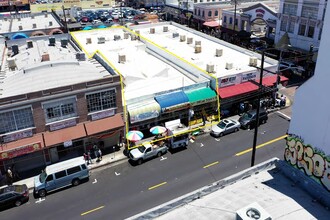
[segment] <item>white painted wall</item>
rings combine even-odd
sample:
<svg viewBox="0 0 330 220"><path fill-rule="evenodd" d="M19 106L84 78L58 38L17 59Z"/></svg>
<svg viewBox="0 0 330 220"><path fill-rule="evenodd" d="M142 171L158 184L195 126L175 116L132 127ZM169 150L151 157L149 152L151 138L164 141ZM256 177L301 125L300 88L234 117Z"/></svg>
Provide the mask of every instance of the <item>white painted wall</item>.
<svg viewBox="0 0 330 220"><path fill-rule="evenodd" d="M330 21L330 4L328 4L324 21L324 27L320 44L318 58L316 66L315 75L300 87L296 92L292 112L292 117L288 133L300 136L304 141L305 145L310 144L312 147L322 149L326 154L330 154L330 96L329 98L330 90L329 57L330 45Z"/></svg>

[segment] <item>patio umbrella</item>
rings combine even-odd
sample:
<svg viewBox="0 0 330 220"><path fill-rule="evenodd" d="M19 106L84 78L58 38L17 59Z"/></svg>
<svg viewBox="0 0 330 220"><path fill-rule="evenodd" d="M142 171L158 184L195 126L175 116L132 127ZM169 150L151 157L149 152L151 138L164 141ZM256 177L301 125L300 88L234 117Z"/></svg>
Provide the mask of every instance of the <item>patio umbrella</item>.
<svg viewBox="0 0 330 220"><path fill-rule="evenodd" d="M99 28L103 29L101 28L107 28L107 26L103 25L99 25L97 28L101 29Z"/></svg>
<svg viewBox="0 0 330 220"><path fill-rule="evenodd" d="M165 127L161 126L155 126L151 128L150 131L151 133L157 135L155 134L160 134L164 133L167 129Z"/></svg>
<svg viewBox="0 0 330 220"><path fill-rule="evenodd" d="M90 26L87 26L82 29L84 30L90 30L94 29Z"/></svg>
<svg viewBox="0 0 330 220"><path fill-rule="evenodd" d="M143 137L144 136L142 132L134 130L133 131L129 131L126 135L126 138L130 141L135 142L141 140Z"/></svg>

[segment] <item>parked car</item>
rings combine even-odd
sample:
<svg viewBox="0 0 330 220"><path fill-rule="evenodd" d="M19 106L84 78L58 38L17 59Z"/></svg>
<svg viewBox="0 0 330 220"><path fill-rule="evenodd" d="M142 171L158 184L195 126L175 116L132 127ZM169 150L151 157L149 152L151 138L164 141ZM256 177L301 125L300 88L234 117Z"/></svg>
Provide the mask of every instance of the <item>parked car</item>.
<svg viewBox="0 0 330 220"><path fill-rule="evenodd" d="M303 76L302 75L305 70L304 68L295 64L291 62L286 61L282 61L279 65L279 70L284 76L289 77L293 75Z"/></svg>
<svg viewBox="0 0 330 220"><path fill-rule="evenodd" d="M10 207L15 206L19 206L29 200L29 192L28 188L26 184L22 184L24 185L13 185L4 187L0 189L0 207L1 209Z"/></svg>
<svg viewBox="0 0 330 220"><path fill-rule="evenodd" d="M226 134L238 131L241 125L240 125L239 121L232 119L223 119L225 120L221 120L218 124L212 126L211 131L211 135L215 137L221 137Z"/></svg>
<svg viewBox="0 0 330 220"><path fill-rule="evenodd" d="M255 126L256 126L257 112L257 110L255 109L249 111L244 113L239 119L242 129L243 128L249 129ZM260 108L259 115L259 124L263 124L267 122L268 118L268 115L265 109L264 108Z"/></svg>

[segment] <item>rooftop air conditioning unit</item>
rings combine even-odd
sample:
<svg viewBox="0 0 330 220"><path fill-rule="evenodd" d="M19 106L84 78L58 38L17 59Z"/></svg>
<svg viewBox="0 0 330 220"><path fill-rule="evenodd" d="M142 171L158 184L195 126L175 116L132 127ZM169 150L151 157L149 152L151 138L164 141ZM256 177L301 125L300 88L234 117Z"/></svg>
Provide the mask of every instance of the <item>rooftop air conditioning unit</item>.
<svg viewBox="0 0 330 220"><path fill-rule="evenodd" d="M18 29L19 27L19 30L23 30L23 29L22 25L19 25Z"/></svg>
<svg viewBox="0 0 330 220"><path fill-rule="evenodd" d="M14 56L15 55L19 53L19 49L17 44L12 45L11 48Z"/></svg>
<svg viewBox="0 0 330 220"><path fill-rule="evenodd" d="M225 67L228 71L229 70L233 68L233 63L229 62L227 62L226 65L227 66Z"/></svg>
<svg viewBox="0 0 330 220"><path fill-rule="evenodd" d="M223 49L216 49L216 57L219 57L223 55Z"/></svg>
<svg viewBox="0 0 330 220"><path fill-rule="evenodd" d="M86 44L91 44L92 42L91 38L86 38Z"/></svg>
<svg viewBox="0 0 330 220"><path fill-rule="evenodd" d="M200 45L201 45L201 41L195 41L195 46Z"/></svg>
<svg viewBox="0 0 330 220"><path fill-rule="evenodd" d="M172 35L172 39L173 38L179 37L179 33L173 33Z"/></svg>
<svg viewBox="0 0 330 220"><path fill-rule="evenodd" d="M34 19L34 15L31 15L31 19Z"/></svg>
<svg viewBox="0 0 330 220"><path fill-rule="evenodd" d="M257 57L250 57L249 60L249 65L255 67L257 66L257 59L258 61Z"/></svg>
<svg viewBox="0 0 330 220"><path fill-rule="evenodd" d="M155 32L155 28L150 28L150 34L154 34Z"/></svg>
<svg viewBox="0 0 330 220"><path fill-rule="evenodd" d="M85 59L85 53L81 52L77 52L79 53L76 53L76 59L79 61L85 61L86 57Z"/></svg>
<svg viewBox="0 0 330 220"><path fill-rule="evenodd" d="M124 34L124 39L128 39L129 38L129 34L130 33L126 32Z"/></svg>
<svg viewBox="0 0 330 220"><path fill-rule="evenodd" d="M236 211L236 220L272 220L272 218L269 213L268 213L257 203L255 202L247 206Z"/></svg>
<svg viewBox="0 0 330 220"><path fill-rule="evenodd" d="M64 39L66 38L62 39L61 40L61 47L66 48L68 43L68 39Z"/></svg>
<svg viewBox="0 0 330 220"><path fill-rule="evenodd" d="M32 26L32 28L37 28L37 27L36 23L33 23Z"/></svg>
<svg viewBox="0 0 330 220"><path fill-rule="evenodd" d="M8 58L7 59L8 66L10 70L15 70L17 67L16 63L15 58L10 57Z"/></svg>
<svg viewBox="0 0 330 220"><path fill-rule="evenodd" d="M45 18L49 17L48 16L47 12L46 14L45 12Z"/></svg>
<svg viewBox="0 0 330 220"><path fill-rule="evenodd" d="M56 41L54 37L49 37L49 46L55 46Z"/></svg>
<svg viewBox="0 0 330 220"><path fill-rule="evenodd" d="M120 40L121 38L121 36L119 35L114 35L114 41Z"/></svg>
<svg viewBox="0 0 330 220"><path fill-rule="evenodd" d="M125 63L126 61L126 56L122 54L118 54L118 63Z"/></svg>
<svg viewBox="0 0 330 220"><path fill-rule="evenodd" d="M133 41L137 39L137 36L135 34L131 34L131 40Z"/></svg>
<svg viewBox="0 0 330 220"><path fill-rule="evenodd" d="M43 53L45 54L42 54L41 62L48 61L50 60L49 54L47 53Z"/></svg>
<svg viewBox="0 0 330 220"><path fill-rule="evenodd" d="M185 42L186 38L186 36L184 35L180 35L180 42Z"/></svg>
<svg viewBox="0 0 330 220"><path fill-rule="evenodd" d="M27 48L33 48L33 42L31 40L27 40L29 41L26 41L27 45Z"/></svg>
<svg viewBox="0 0 330 220"><path fill-rule="evenodd" d="M139 32L141 31L137 30L134 32L139 35L141 33Z"/></svg>
<svg viewBox="0 0 330 220"><path fill-rule="evenodd" d="M163 26L163 32L168 32L168 26Z"/></svg>
<svg viewBox="0 0 330 220"><path fill-rule="evenodd" d="M16 18L19 20L17 21L21 21L21 18L20 17Z"/></svg>
<svg viewBox="0 0 330 220"><path fill-rule="evenodd" d="M215 72L214 69L214 64L210 64L212 63L206 65L206 71L209 73L214 73Z"/></svg>
<svg viewBox="0 0 330 220"><path fill-rule="evenodd" d="M202 49L201 45L195 45L195 53L201 53Z"/></svg>
<svg viewBox="0 0 330 220"><path fill-rule="evenodd" d="M53 22L51 21L49 21L49 26L52 26L53 24Z"/></svg>
<svg viewBox="0 0 330 220"><path fill-rule="evenodd" d="M98 44L102 44L105 43L105 37L98 37ZM119 37L120 37L120 36L119 35Z"/></svg>
<svg viewBox="0 0 330 220"><path fill-rule="evenodd" d="M187 44L192 44L193 40L193 38L192 37L188 37L187 40Z"/></svg>

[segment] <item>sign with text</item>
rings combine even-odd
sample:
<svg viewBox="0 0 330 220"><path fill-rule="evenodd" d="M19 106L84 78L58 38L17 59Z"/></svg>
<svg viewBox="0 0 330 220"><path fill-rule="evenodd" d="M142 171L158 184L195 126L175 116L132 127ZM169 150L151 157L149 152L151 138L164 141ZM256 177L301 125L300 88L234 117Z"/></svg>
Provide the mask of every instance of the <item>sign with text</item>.
<svg viewBox="0 0 330 220"><path fill-rule="evenodd" d="M18 156L23 155L37 151L42 149L42 146L40 142L36 143L35 143L23 146L13 149L10 150L5 152L1 152L0 155L0 160L5 159L10 159Z"/></svg>
<svg viewBox="0 0 330 220"><path fill-rule="evenodd" d="M220 78L219 83L220 81L220 86L218 87L223 87L231 85L235 85L236 83L236 76L232 76L230 77Z"/></svg>
<svg viewBox="0 0 330 220"><path fill-rule="evenodd" d="M91 117L92 121L108 117L113 116L115 113L115 109L112 109L108 110L92 114L91 113Z"/></svg>
<svg viewBox="0 0 330 220"><path fill-rule="evenodd" d="M32 137L33 134L32 129L31 130L27 130L14 133L6 135L3 136L3 139L4 143L8 143L9 142L14 141L25 138L30 137Z"/></svg>
<svg viewBox="0 0 330 220"><path fill-rule="evenodd" d="M52 131L58 130L69 127L75 126L77 123L76 124L76 119L71 119L69 120L63 121L55 123L53 123L49 125L49 130Z"/></svg>
<svg viewBox="0 0 330 220"><path fill-rule="evenodd" d="M256 78L256 72L252 72L252 73L243 74L242 78L242 82L245 82L251 80L255 80Z"/></svg>

